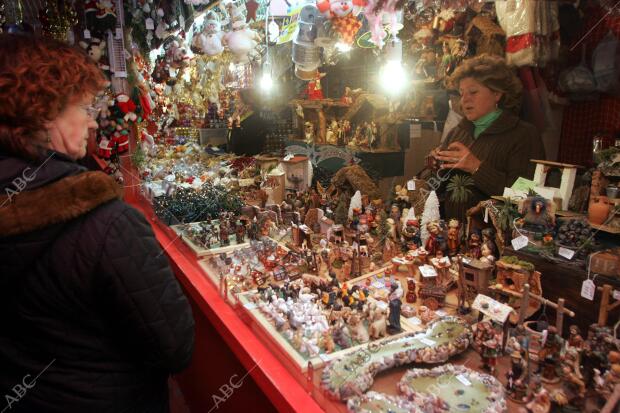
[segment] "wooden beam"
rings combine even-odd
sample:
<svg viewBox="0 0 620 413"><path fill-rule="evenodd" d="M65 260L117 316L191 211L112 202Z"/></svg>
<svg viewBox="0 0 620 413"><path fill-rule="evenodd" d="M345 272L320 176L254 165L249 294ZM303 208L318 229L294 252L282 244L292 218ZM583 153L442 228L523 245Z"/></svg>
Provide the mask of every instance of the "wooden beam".
<svg viewBox="0 0 620 413"><path fill-rule="evenodd" d="M530 288L529 284L526 283L524 286L524 295L523 293L522 298L521 307L519 313L519 317L517 325L522 325L525 320L527 311L527 309L529 306Z"/></svg>
<svg viewBox="0 0 620 413"><path fill-rule="evenodd" d="M563 330L564 309L565 299L563 298L559 298L558 300L558 304L556 320L556 326L557 330L561 335Z"/></svg>
<svg viewBox="0 0 620 413"><path fill-rule="evenodd" d="M548 300L541 296L534 294L530 292L529 297L549 306L557 310L558 308L558 304ZM519 298L523 297L522 293L512 291L501 288L502 287L491 286L490 289L492 290ZM575 313L569 309L563 308L562 311L565 314L569 315L570 317L574 317Z"/></svg>
<svg viewBox="0 0 620 413"><path fill-rule="evenodd" d="M610 304L610 298L613 289L611 285L607 284L604 284L603 287L597 287L597 290L602 292L601 302L600 303L599 309L598 326L606 326L609 314L609 313L615 309L620 306L620 301L615 302Z"/></svg>

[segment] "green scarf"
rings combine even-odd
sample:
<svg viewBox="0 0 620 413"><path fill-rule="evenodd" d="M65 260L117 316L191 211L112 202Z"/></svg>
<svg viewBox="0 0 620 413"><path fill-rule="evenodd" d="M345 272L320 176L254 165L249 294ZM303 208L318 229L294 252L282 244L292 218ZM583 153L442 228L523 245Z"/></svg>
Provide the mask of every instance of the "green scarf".
<svg viewBox="0 0 620 413"><path fill-rule="evenodd" d="M502 113L502 109L497 109L481 117L473 122L475 127L474 132L474 137L476 138L490 126Z"/></svg>

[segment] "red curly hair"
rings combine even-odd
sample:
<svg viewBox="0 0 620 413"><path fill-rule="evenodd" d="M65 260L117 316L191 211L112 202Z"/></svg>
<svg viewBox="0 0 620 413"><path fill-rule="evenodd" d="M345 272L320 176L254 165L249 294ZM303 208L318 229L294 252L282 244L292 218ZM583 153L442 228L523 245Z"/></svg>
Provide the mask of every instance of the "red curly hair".
<svg viewBox="0 0 620 413"><path fill-rule="evenodd" d="M95 95L102 90L106 83L106 79L101 71L82 49L52 39L28 35L0 34L0 149L13 155L29 159L36 159L41 155L40 147L45 138L45 123L54 120L69 104L75 103L89 94Z"/></svg>

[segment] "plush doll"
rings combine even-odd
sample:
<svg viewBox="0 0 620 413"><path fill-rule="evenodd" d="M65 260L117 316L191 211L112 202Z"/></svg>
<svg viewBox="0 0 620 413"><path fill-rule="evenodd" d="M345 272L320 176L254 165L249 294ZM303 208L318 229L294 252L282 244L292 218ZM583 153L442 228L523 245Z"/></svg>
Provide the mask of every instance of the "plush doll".
<svg viewBox="0 0 620 413"><path fill-rule="evenodd" d="M97 8L96 15L95 28L97 33L104 33L109 30L114 30L116 27L116 22L117 18L116 11L116 7L114 1L110 0L99 0L95 3Z"/></svg>
<svg viewBox="0 0 620 413"><path fill-rule="evenodd" d="M321 80L322 77L326 76L326 73L321 73L317 71L314 79L310 80L308 83L305 91L308 99L311 100L316 100L325 99L322 91Z"/></svg>
<svg viewBox="0 0 620 413"><path fill-rule="evenodd" d="M223 38L224 43L234 55L236 61L244 63L249 61L251 52L257 47L260 38L257 32L249 28L244 20L235 20L232 26L233 30L225 34Z"/></svg>
<svg viewBox="0 0 620 413"><path fill-rule="evenodd" d="M86 52L93 61L97 63L100 69L108 76L110 68L106 60L105 56L105 52L106 42L94 37L87 42L85 41L80 41L79 44Z"/></svg>
<svg viewBox="0 0 620 413"><path fill-rule="evenodd" d="M194 46L203 53L209 56L215 56L221 54L224 49L222 42L223 33L221 31L221 25L215 13L210 12L207 17L203 31L203 32L196 36L193 41Z"/></svg>
<svg viewBox="0 0 620 413"><path fill-rule="evenodd" d="M180 38L176 38L168 43L166 47L166 63L172 68L181 68L185 67L189 64L190 58L187 49Z"/></svg>
<svg viewBox="0 0 620 413"><path fill-rule="evenodd" d="M133 100L129 96L125 94L121 93L116 96L116 105L124 115L122 120L135 122L138 117L135 112L136 112L137 107Z"/></svg>
<svg viewBox="0 0 620 413"><path fill-rule="evenodd" d="M352 45L356 35L362 25L361 21L357 17L361 10L366 4L364 0L319 0L317 4L318 9L326 18L330 19L334 30L339 34L340 40L344 45Z"/></svg>

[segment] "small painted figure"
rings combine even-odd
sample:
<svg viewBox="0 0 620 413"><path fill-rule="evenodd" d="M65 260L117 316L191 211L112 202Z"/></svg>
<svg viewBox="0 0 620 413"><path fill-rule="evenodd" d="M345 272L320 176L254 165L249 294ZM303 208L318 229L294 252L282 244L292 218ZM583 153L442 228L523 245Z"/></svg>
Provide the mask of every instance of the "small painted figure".
<svg viewBox="0 0 620 413"><path fill-rule="evenodd" d="M449 221L448 230L447 242L448 250L448 255L452 256L456 255L459 251L460 243L459 236L460 224L457 219L452 219Z"/></svg>
<svg viewBox="0 0 620 413"><path fill-rule="evenodd" d="M548 329L548 334L547 339L539 353L539 360L542 360L542 380L547 383L557 383L559 379L557 372L558 363L560 358L560 354L564 345L564 340L559 336L556 326L550 326Z"/></svg>
<svg viewBox="0 0 620 413"><path fill-rule="evenodd" d="M237 244L240 244L244 242L245 234L245 230L246 230L245 226L241 220L237 222L235 233L236 239Z"/></svg>
<svg viewBox="0 0 620 413"><path fill-rule="evenodd" d="M229 233L228 222L225 220L220 220L220 226L219 224L220 234L220 243L222 246L226 246L230 244L229 239Z"/></svg>
<svg viewBox="0 0 620 413"><path fill-rule="evenodd" d="M403 291L401 287L399 282L391 283L391 292L389 296L389 325L388 329L391 334L400 333L402 330L400 322L400 318L402 302Z"/></svg>
<svg viewBox="0 0 620 413"><path fill-rule="evenodd" d="M507 381L506 386L506 390L509 398L514 401L522 404L527 391L527 385L526 381L527 377L527 366L519 351L514 351L511 355L511 368L506 374Z"/></svg>
<svg viewBox="0 0 620 413"><path fill-rule="evenodd" d="M468 241L468 255L473 258L478 259L481 257L481 243L480 232L477 230L475 230L470 233Z"/></svg>
<svg viewBox="0 0 620 413"><path fill-rule="evenodd" d="M407 303L415 303L417 300L416 289L416 285L415 278L411 277L407 278L407 290L406 299Z"/></svg>

